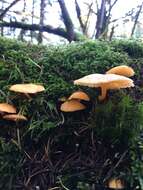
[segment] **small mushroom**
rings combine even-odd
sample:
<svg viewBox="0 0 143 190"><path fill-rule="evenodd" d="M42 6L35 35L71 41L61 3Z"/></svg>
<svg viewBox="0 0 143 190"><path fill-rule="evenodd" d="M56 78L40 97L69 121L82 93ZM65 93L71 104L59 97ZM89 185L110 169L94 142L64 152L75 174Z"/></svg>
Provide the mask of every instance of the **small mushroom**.
<svg viewBox="0 0 143 190"><path fill-rule="evenodd" d="M118 189L119 190L120 189L124 189L125 187L124 186L124 182L120 179L113 178L114 179L110 179L108 182L108 187L114 189Z"/></svg>
<svg viewBox="0 0 143 190"><path fill-rule="evenodd" d="M14 106L7 103L0 103L0 112L3 113L16 113L16 108Z"/></svg>
<svg viewBox="0 0 143 190"><path fill-rule="evenodd" d="M7 120L13 121L17 122L15 121L25 121L28 119L24 116L19 114L6 114L8 115L4 115L3 118Z"/></svg>
<svg viewBox="0 0 143 190"><path fill-rule="evenodd" d="M61 105L60 110L64 112L73 112L86 109L86 106L81 103L77 100L72 100L74 99L70 100L69 100L65 102Z"/></svg>
<svg viewBox="0 0 143 190"><path fill-rule="evenodd" d="M91 74L74 81L75 86L76 85L79 85L91 87L97 88L100 87L101 89L101 95L99 96L99 100L103 101L106 97L107 91L109 89L118 89L123 88L134 87L134 85L133 80L128 78L124 76L113 74Z"/></svg>
<svg viewBox="0 0 143 190"><path fill-rule="evenodd" d="M133 76L135 74L134 70L130 67L125 65L120 65L122 66L117 66L112 68L105 73L108 74L115 74L124 76L129 77Z"/></svg>
<svg viewBox="0 0 143 190"><path fill-rule="evenodd" d="M23 93L29 98L30 98L29 94L33 94L44 91L45 90L44 86L36 84L35 84L29 83L31 84L17 84L13 85L8 89L11 91L22 93Z"/></svg>
<svg viewBox="0 0 143 190"><path fill-rule="evenodd" d="M69 100L74 99L81 100L90 101L90 99L88 95L84 92L80 91L77 91L70 95L69 99L68 97Z"/></svg>
<svg viewBox="0 0 143 190"><path fill-rule="evenodd" d="M25 116L18 114L8 114L6 115L5 116L4 114L3 119L12 121L16 122L16 124L20 121L27 121L27 118ZM19 130L20 126L17 125L16 127L17 133L17 139L20 150L21 148L21 144L20 135L20 131Z"/></svg>

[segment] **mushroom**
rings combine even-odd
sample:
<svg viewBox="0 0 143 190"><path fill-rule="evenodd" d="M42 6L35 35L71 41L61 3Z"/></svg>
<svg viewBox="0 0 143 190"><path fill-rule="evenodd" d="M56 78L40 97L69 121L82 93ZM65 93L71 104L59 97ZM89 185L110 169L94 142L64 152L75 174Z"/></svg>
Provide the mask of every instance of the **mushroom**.
<svg viewBox="0 0 143 190"><path fill-rule="evenodd" d="M0 112L2 113L6 112L4 113L16 113L16 108L13 106L7 103L0 103Z"/></svg>
<svg viewBox="0 0 143 190"><path fill-rule="evenodd" d="M134 70L130 67L125 65L120 65L122 66L117 66L112 68L105 73L108 74L116 74L124 76L129 77L133 76L135 74Z"/></svg>
<svg viewBox="0 0 143 190"><path fill-rule="evenodd" d="M16 124L20 121L27 121L27 118L25 116L18 114L6 114L8 115L4 115L3 118L3 119L12 121L16 122ZM21 150L21 144L20 135L19 126L16 126L17 136L18 145Z"/></svg>
<svg viewBox="0 0 143 190"><path fill-rule="evenodd" d="M4 115L3 118L7 120L13 121L17 122L15 121L24 121L25 120L26 122L27 118L25 116L18 114L6 114L8 115Z"/></svg>
<svg viewBox="0 0 143 190"><path fill-rule="evenodd" d="M30 83L31 84L17 84L13 85L8 89L11 91L22 93L24 93L26 96L31 97L27 94L33 94L44 91L45 90L44 86Z"/></svg>
<svg viewBox="0 0 143 190"><path fill-rule="evenodd" d="M84 92L80 91L77 91L70 95L71 96L67 99L71 100L72 99L76 99L81 100L90 101L90 99L88 95Z"/></svg>
<svg viewBox="0 0 143 190"><path fill-rule="evenodd" d="M100 87L101 89L101 95L99 96L99 100L104 100L106 98L107 90L110 89L117 89L130 87L134 87L134 85L133 80L128 78L124 76L113 74L91 74L74 81L74 82L75 85L79 85L91 87L96 87L94 88Z"/></svg>
<svg viewBox="0 0 143 190"><path fill-rule="evenodd" d="M84 110L86 108L85 105L84 105L77 100L72 100L74 99L70 100L69 100L65 102L61 105L60 110L64 112L73 112L81 110Z"/></svg>
<svg viewBox="0 0 143 190"><path fill-rule="evenodd" d="M124 182L120 179L112 178L114 179L109 180L108 185L109 188L116 189L124 189Z"/></svg>

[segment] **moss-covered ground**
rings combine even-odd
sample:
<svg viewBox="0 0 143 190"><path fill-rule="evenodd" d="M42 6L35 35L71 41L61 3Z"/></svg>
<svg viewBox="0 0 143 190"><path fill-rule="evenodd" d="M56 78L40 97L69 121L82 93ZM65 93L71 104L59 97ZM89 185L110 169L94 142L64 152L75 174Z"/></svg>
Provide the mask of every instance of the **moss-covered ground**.
<svg viewBox="0 0 143 190"><path fill-rule="evenodd" d="M141 135L143 124L143 43L132 41L116 41L112 42L92 41L88 41L59 46L40 46L22 43L4 38L0 38L0 102L5 102L10 103L16 106L19 113L24 114L28 119L28 121L16 124L12 122L0 118L0 189L12 190L25 189L30 190L37 189L44 190L61 189L78 190L107 189L108 180L114 177L123 179L125 183L125 189L134 189L137 187L143 190L143 172L142 167L143 144ZM118 65L128 65L133 67L136 74L132 78L135 82L135 88L113 91L109 91L107 98L104 102L98 102L98 96L101 90L86 87L74 86L73 81L85 75L93 73L105 73L108 69ZM73 113L64 113L60 111L61 97L67 97L76 90L82 90L90 96L91 102L81 102L87 106L86 110ZM29 99L25 96L9 91L9 86L18 83L36 83L44 85L45 92L34 95ZM17 144L17 140L16 129L18 124L20 128L21 150Z"/></svg>

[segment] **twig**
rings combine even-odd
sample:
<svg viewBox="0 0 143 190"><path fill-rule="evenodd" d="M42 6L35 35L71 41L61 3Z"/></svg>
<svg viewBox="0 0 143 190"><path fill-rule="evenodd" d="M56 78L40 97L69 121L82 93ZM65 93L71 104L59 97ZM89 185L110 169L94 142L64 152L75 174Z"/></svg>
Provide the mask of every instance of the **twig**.
<svg viewBox="0 0 143 190"><path fill-rule="evenodd" d="M114 167L110 169L103 181L105 182L111 175L111 174L115 168L117 168L121 162L122 162L128 151L127 149L122 155L119 160Z"/></svg>
<svg viewBox="0 0 143 190"><path fill-rule="evenodd" d="M58 177L59 181L59 182L63 189L67 190L71 190L66 187L64 185L60 177L59 179Z"/></svg>

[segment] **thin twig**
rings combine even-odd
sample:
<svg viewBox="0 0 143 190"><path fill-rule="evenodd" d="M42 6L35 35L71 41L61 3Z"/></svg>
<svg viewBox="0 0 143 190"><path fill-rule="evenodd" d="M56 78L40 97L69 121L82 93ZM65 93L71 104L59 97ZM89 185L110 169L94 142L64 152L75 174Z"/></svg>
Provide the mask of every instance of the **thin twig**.
<svg viewBox="0 0 143 190"><path fill-rule="evenodd" d="M64 185L60 177L59 179L58 177L59 181L59 182L63 189L64 188L66 190L71 190L69 189L65 186Z"/></svg>

